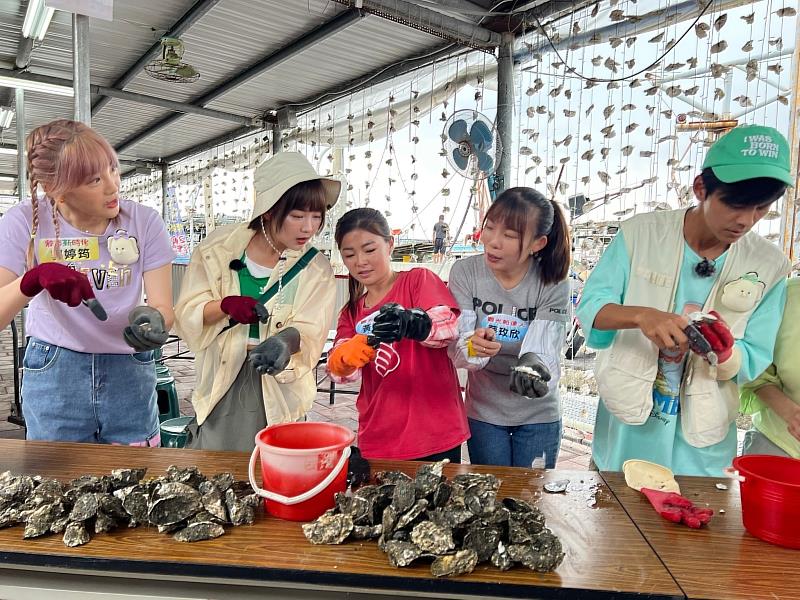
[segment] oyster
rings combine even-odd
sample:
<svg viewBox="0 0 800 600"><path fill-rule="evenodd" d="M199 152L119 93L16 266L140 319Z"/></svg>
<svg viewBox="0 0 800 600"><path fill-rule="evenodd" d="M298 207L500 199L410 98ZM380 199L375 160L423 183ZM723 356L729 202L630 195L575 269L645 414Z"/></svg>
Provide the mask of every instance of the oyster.
<svg viewBox="0 0 800 600"><path fill-rule="evenodd" d="M87 543L91 540L89 534L83 522L71 522L66 527L63 537L64 544L69 547L76 547Z"/></svg>
<svg viewBox="0 0 800 600"><path fill-rule="evenodd" d="M75 503L70 514L70 521L85 521L96 516L99 506L98 500L96 494L92 492L82 494Z"/></svg>
<svg viewBox="0 0 800 600"><path fill-rule="evenodd" d="M303 533L310 542L314 544L340 544L346 539L353 529L354 525L351 515L336 514L319 517L316 521L302 525Z"/></svg>
<svg viewBox="0 0 800 600"><path fill-rule="evenodd" d="M186 519L200 510L202 506L200 493L196 489L184 483L174 482L166 482L160 484L155 490L148 507L147 515L150 522L156 525L170 525Z"/></svg>
<svg viewBox="0 0 800 600"><path fill-rule="evenodd" d="M472 549L465 549L450 555L441 556L435 559L431 565L431 572L434 576L439 577L466 574L472 572L477 564L478 560L477 554Z"/></svg>
<svg viewBox="0 0 800 600"><path fill-rule="evenodd" d="M382 533L382 525L376 525L372 526L366 525L354 525L351 535L353 539L359 540L372 539L380 537Z"/></svg>
<svg viewBox="0 0 800 600"><path fill-rule="evenodd" d="M397 484L403 482L411 482L414 480L408 475L400 471L384 471L376 473L375 478L379 484Z"/></svg>
<svg viewBox="0 0 800 600"><path fill-rule="evenodd" d="M23 535L24 539L29 539L41 536L49 532L55 520L63 515L64 511L62 504L50 504L39 507L30 514L27 519Z"/></svg>
<svg viewBox="0 0 800 600"><path fill-rule="evenodd" d="M427 508L428 504L427 500L422 499L417 501L412 508L398 518L395 528L403 529L409 526L421 517Z"/></svg>
<svg viewBox="0 0 800 600"><path fill-rule="evenodd" d="M146 472L147 468L132 468L128 469L115 469L111 471L110 482L112 490L113 491L138 484L142 479Z"/></svg>
<svg viewBox="0 0 800 600"><path fill-rule="evenodd" d="M395 486L392 497L392 505L398 513L404 513L414 505L416 500L416 487L413 481L409 479L410 480L398 482Z"/></svg>
<svg viewBox="0 0 800 600"><path fill-rule="evenodd" d="M390 564L395 567L402 567L409 566L415 560L420 557L422 553L419 548L412 543L404 541L394 541L388 541L385 545L385 551L388 556Z"/></svg>
<svg viewBox="0 0 800 600"><path fill-rule="evenodd" d="M455 545L453 540L452 531L436 524L430 521L424 521L414 526L411 532L411 540L421 551L433 554L440 555L454 549Z"/></svg>
<svg viewBox="0 0 800 600"><path fill-rule="evenodd" d="M228 522L228 518L225 503L223 499L223 495L219 488L211 481L205 481L198 486L198 491L202 494L201 501L204 509L214 517L218 522L223 523Z"/></svg>
<svg viewBox="0 0 800 600"><path fill-rule="evenodd" d="M250 525L254 523L255 517L255 507L249 502L241 500L237 497L232 486L225 491L225 503L227 507L230 521L234 526L237 526L246 524Z"/></svg>
<svg viewBox="0 0 800 600"><path fill-rule="evenodd" d="M175 533L173 538L180 542L194 542L212 539L219 537L225 533L224 529L221 524L205 521L199 521L191 524Z"/></svg>
<svg viewBox="0 0 800 600"><path fill-rule="evenodd" d="M475 524L470 526L463 540L463 547L474 550L478 557L478 562L482 562L490 560L494 552L496 551L501 540L501 531L499 528L486 526L479 524Z"/></svg>
<svg viewBox="0 0 800 600"><path fill-rule="evenodd" d="M491 557L491 561L494 566L503 571L509 570L513 566L514 562L510 556L507 548L503 542L499 542Z"/></svg>
<svg viewBox="0 0 800 600"><path fill-rule="evenodd" d="M570 482L569 478L560 480L549 482L544 485L544 490L549 493L561 493L566 492Z"/></svg>

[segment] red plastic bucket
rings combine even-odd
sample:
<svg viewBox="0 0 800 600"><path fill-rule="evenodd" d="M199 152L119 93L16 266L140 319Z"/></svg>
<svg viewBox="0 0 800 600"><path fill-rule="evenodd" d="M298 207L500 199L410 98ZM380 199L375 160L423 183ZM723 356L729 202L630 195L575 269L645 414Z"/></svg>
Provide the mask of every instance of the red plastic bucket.
<svg viewBox="0 0 800 600"><path fill-rule="evenodd" d="M334 505L334 493L345 491L350 447L356 435L347 428L332 423L308 422L272 425L260 431L255 438L256 445L250 458L249 473L251 485L258 495L265 498L265 506L268 513L279 518L296 521L312 521ZM255 465L260 455L263 490L259 487L255 479Z"/></svg>
<svg viewBox="0 0 800 600"><path fill-rule="evenodd" d="M791 548L800 548L800 460L786 457L765 455L745 455L733 459L733 467L738 473L740 486L743 525L753 535L771 543Z"/></svg>

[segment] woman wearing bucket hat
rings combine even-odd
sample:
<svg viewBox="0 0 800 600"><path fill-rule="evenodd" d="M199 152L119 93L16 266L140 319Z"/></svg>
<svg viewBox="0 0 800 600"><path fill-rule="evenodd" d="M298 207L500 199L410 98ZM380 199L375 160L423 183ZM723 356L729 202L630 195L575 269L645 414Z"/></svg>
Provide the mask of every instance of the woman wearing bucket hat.
<svg viewBox="0 0 800 600"><path fill-rule="evenodd" d="M304 417L311 406L316 392L314 369L320 357L334 312L335 282L328 259L307 243L323 227L326 211L337 201L342 184L334 179L321 178L301 152L281 152L257 168L254 175L255 201L251 222L217 228L194 250L176 307L176 329L195 355L197 382L192 398L197 420L189 426L191 448L250 451L256 434L267 425L295 421Z"/></svg>
<svg viewBox="0 0 800 600"><path fill-rule="evenodd" d="M698 204L690 208L639 215L625 222L586 283L578 312L589 346L599 349L595 372L600 398L593 438L593 461L600 470L619 470L627 459L644 459L666 466L677 474L720 476L736 454L737 440L735 420L740 406L737 384L755 379L771 362L780 314L784 307L789 263L778 248L751 230L794 181L790 171L790 151L786 139L774 128L753 125L735 127L712 146L692 187Z"/></svg>

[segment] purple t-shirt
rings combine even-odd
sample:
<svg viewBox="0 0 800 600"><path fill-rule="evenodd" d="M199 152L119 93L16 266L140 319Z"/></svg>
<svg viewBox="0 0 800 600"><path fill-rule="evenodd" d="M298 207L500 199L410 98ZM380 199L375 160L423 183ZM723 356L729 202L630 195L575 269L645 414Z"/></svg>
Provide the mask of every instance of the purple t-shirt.
<svg viewBox="0 0 800 600"><path fill-rule="evenodd" d="M128 324L128 313L143 301L143 274L170 263L174 257L169 236L160 215L152 209L129 200L120 200L120 213L102 235L85 233L72 226L58 213L63 263L86 274L98 299L108 314L108 320L102 323L82 304L74 308L55 300L45 290L30 301L26 316L26 334L74 351L88 353L129 354L133 352L123 339L123 330ZM30 239L32 208L28 201L11 208L0 221L0 266L21 276L25 271L27 250ZM55 233L49 199L41 198L38 205L39 227L34 243L35 265L52 261ZM120 228L136 240L140 257L131 264L120 264L112 260L108 248L108 238L113 238Z"/></svg>

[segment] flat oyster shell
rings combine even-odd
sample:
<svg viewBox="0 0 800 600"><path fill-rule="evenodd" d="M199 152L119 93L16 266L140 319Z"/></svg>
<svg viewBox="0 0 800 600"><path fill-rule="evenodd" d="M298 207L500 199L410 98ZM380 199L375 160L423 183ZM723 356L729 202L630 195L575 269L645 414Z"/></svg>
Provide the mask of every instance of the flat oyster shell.
<svg viewBox="0 0 800 600"><path fill-rule="evenodd" d="M147 470L146 468L123 468L121 469L115 469L111 471L110 480L112 490L122 489L123 488L138 484L144 476Z"/></svg>
<svg viewBox="0 0 800 600"><path fill-rule="evenodd" d="M416 486L412 480L400 481L395 485L392 497L392 504L396 511L401 514L405 512L415 504L416 498Z"/></svg>
<svg viewBox="0 0 800 600"><path fill-rule="evenodd" d="M70 522L66 528L63 537L63 543L69 547L76 547L88 543L91 539L84 522Z"/></svg>
<svg viewBox="0 0 800 600"><path fill-rule="evenodd" d="M463 547L474 550L478 557L478 562L489 561L496 550L501 540L501 532L499 528L485 526L478 524L472 524L463 538Z"/></svg>
<svg viewBox="0 0 800 600"><path fill-rule="evenodd" d="M376 525L372 526L368 525L354 525L353 529L351 533L351 537L356 540L376 539L382 535L382 525Z"/></svg>
<svg viewBox="0 0 800 600"><path fill-rule="evenodd" d="M420 517L424 513L428 506L427 500L422 499L415 502L414 506L399 517L395 526L398 529L403 529L409 526Z"/></svg>
<svg viewBox="0 0 800 600"><path fill-rule="evenodd" d="M376 473L375 478L379 484L397 484L403 482L412 482L413 480L410 476L403 472L399 471L383 471Z"/></svg>
<svg viewBox="0 0 800 600"><path fill-rule="evenodd" d="M85 521L96 516L99 506L97 495L93 492L82 494L75 503L70 514L70 521Z"/></svg>
<svg viewBox="0 0 800 600"><path fill-rule="evenodd" d="M149 521L155 525L170 525L186 519L200 510L202 506L200 493L195 489L187 484L176 482L160 483L156 489L149 505L147 514Z"/></svg>
<svg viewBox="0 0 800 600"><path fill-rule="evenodd" d="M420 549L410 542L392 540L385 543L385 551L388 556L390 564L395 567L403 567L411 565L416 559L420 557L422 553Z"/></svg>
<svg viewBox="0 0 800 600"><path fill-rule="evenodd" d="M439 555L443 554L455 548L452 531L444 528L430 521L424 521L415 525L411 532L411 540L421 551Z"/></svg>
<svg viewBox="0 0 800 600"><path fill-rule="evenodd" d="M314 544L340 544L346 539L353 529L354 525L351 515L338 514L334 515L323 515L313 522L302 525L303 533L310 542Z"/></svg>
<svg viewBox="0 0 800 600"><path fill-rule="evenodd" d="M499 542L497 547L491 557L491 563L496 567L502 571L506 571L512 568L514 563L509 554L507 546L503 542Z"/></svg>
<svg viewBox="0 0 800 600"><path fill-rule="evenodd" d="M241 500L237 497L233 487L230 487L225 493L225 503L228 510L228 515L231 523L235 526L246 525L244 524L252 525L255 520L255 510L253 505L249 502Z"/></svg>
<svg viewBox="0 0 800 600"><path fill-rule="evenodd" d="M41 536L50 532L51 527L55 520L63 515L64 511L64 507L59 503L55 504L50 504L42 506L34 510L27 518L23 535L23 539L29 539Z"/></svg>
<svg viewBox="0 0 800 600"><path fill-rule="evenodd" d="M97 513L94 525L94 530L96 534L103 533L110 531L117 526L117 522L115 518L100 510Z"/></svg>
<svg viewBox="0 0 800 600"><path fill-rule="evenodd" d="M185 528L180 530L172 537L179 542L194 542L212 539L219 537L225 533L224 529L220 524L206 521L199 521L201 522L191 523Z"/></svg>
<svg viewBox="0 0 800 600"><path fill-rule="evenodd" d="M133 521L141 523L148 521L148 501L149 489L141 484L117 490L113 493L115 497L120 499L126 512L132 517Z"/></svg>
<svg viewBox="0 0 800 600"><path fill-rule="evenodd" d="M217 486L207 480L201 484L199 490L202 494L201 501L203 508L211 514L216 519L221 523L229 522L225 503L223 498L223 494Z"/></svg>
<svg viewBox="0 0 800 600"><path fill-rule="evenodd" d="M462 575L472 572L477 564L478 560L477 554L472 549L465 549L450 555L441 556L435 559L431 565L431 573L437 577Z"/></svg>
<svg viewBox="0 0 800 600"><path fill-rule="evenodd" d="M522 564L532 570L539 572L549 572L555 570L563 560L564 554L560 540L547 528L536 535L531 544L512 544L507 548L511 559Z"/></svg>

